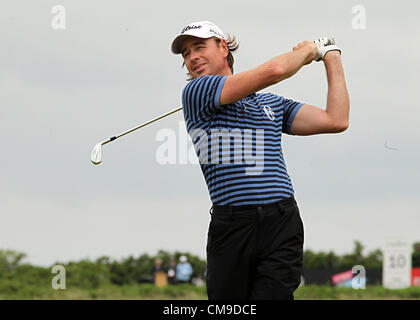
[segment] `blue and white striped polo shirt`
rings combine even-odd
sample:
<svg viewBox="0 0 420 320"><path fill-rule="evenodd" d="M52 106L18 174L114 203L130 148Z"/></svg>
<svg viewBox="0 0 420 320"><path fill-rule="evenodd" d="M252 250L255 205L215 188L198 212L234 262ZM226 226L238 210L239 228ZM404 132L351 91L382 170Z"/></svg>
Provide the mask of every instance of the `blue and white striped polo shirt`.
<svg viewBox="0 0 420 320"><path fill-rule="evenodd" d="M268 93L258 94L252 94L243 99L232 104L224 105L219 105L220 95L227 76L208 75L199 77L189 82L183 90L182 98L184 117L188 132L193 142L207 185L212 203L216 205L257 205L271 203L294 195L293 187L285 163L282 152L281 143L282 132L290 134L290 127L297 112L303 104L283 97Z"/></svg>

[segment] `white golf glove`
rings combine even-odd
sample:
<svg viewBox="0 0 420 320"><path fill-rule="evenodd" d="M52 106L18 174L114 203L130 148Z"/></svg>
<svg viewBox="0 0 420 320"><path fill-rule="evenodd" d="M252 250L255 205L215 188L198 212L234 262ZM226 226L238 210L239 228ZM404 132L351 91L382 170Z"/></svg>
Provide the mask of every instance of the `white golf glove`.
<svg viewBox="0 0 420 320"><path fill-rule="evenodd" d="M314 58L314 61L319 61L323 60L326 53L330 51L336 50L340 52L341 55L341 49L337 47L334 38L330 37L331 38L325 37L324 37L314 40L314 42L318 48L317 50L317 54Z"/></svg>

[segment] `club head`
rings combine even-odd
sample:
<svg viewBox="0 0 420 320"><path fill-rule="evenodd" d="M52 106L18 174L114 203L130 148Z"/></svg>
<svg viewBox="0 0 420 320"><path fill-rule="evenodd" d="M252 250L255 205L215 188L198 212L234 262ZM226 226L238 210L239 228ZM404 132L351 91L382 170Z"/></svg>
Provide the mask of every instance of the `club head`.
<svg viewBox="0 0 420 320"><path fill-rule="evenodd" d="M93 164L97 165L101 163L101 157L102 143L97 143L99 144L96 144L92 151L91 156L91 160Z"/></svg>

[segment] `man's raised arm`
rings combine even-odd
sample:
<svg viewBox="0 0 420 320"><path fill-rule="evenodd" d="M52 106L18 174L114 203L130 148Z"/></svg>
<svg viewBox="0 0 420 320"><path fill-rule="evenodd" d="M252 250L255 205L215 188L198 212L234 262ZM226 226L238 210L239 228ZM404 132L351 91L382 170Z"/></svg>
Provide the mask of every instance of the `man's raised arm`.
<svg viewBox="0 0 420 320"><path fill-rule="evenodd" d="M328 53L324 59L327 76L328 86L328 90L326 112L333 120L336 123L343 128L347 128L349 123L349 95L347 90L341 58L340 54L337 51Z"/></svg>
<svg viewBox="0 0 420 320"><path fill-rule="evenodd" d="M317 53L317 48L313 41L305 41L298 44L293 51L276 57L261 65L253 69L236 74L228 77L225 82L220 97L220 105L223 105L235 102L251 94L259 91L292 76L303 66L312 62Z"/></svg>
<svg viewBox="0 0 420 320"><path fill-rule="evenodd" d="M336 51L331 51L326 54L323 60L324 61L327 75L328 86L327 105L325 110L316 106L305 104L300 108L295 117L290 130L291 134L296 135L310 135L328 133L337 133L342 132L348 128L349 124L349 111L350 107L349 96L346 85L340 52Z"/></svg>

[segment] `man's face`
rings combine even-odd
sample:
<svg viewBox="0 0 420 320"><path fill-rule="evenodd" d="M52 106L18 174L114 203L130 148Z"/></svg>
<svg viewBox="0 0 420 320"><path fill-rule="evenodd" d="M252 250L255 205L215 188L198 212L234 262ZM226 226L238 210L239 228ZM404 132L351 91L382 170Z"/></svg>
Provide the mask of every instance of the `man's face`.
<svg viewBox="0 0 420 320"><path fill-rule="evenodd" d="M190 75L194 78L205 75L230 75L231 73L227 63L228 49L224 40L221 40L219 44L212 38L204 39L196 37L190 36L182 43L181 53L183 57L185 65Z"/></svg>

